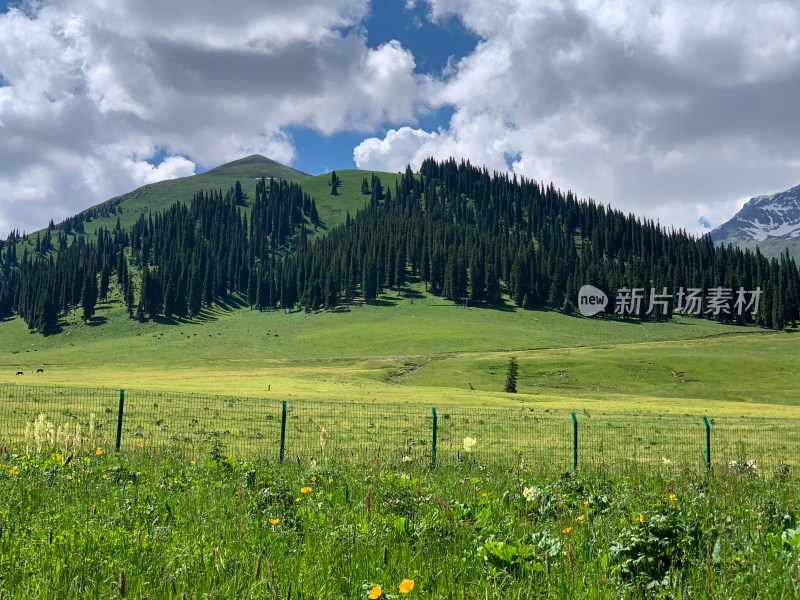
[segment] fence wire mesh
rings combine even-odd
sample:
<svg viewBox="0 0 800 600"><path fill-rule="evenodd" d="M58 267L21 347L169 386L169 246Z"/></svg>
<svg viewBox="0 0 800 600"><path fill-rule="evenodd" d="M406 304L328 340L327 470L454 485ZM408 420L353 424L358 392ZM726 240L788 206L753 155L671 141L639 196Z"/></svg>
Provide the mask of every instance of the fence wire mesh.
<svg viewBox="0 0 800 600"><path fill-rule="evenodd" d="M0 445L17 452L113 450L118 442L121 451L166 450L198 458L233 457L250 460L331 460L428 464L491 463L561 472L577 467L584 470L688 469L698 471L711 468L757 469L761 473L785 472L800 467L800 419L709 418L710 448L706 446L706 427L699 416L598 414L578 413L574 422L570 413L520 406L510 408L438 407L435 416L430 407L408 404L288 401L282 400L125 389L120 435L117 439L121 390L0 384Z"/></svg>

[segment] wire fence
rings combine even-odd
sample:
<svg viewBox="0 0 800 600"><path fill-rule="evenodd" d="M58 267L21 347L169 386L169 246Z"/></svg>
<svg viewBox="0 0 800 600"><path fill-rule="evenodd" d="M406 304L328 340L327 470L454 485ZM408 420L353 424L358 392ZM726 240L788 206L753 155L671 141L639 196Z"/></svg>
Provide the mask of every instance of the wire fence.
<svg viewBox="0 0 800 600"><path fill-rule="evenodd" d="M122 452L164 450L198 458L217 459L230 456L242 459L374 461L422 464L451 464L468 461L483 464L524 465L541 471L669 469L700 470L708 468L747 469L769 474L795 472L800 465L800 419L708 418L685 416L570 413L520 405L507 408L451 407L431 408L413 404L311 402L139 390L120 390L2 384L0 388L0 444L8 451L25 452L118 450Z"/></svg>

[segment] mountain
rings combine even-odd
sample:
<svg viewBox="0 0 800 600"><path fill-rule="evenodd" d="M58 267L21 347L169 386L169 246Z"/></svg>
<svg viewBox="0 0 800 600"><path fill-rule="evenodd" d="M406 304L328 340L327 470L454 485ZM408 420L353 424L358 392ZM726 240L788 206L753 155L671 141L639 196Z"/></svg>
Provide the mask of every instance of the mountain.
<svg viewBox="0 0 800 600"><path fill-rule="evenodd" d="M576 197L540 183L474 167L468 162L425 160L418 173L372 173L352 169L314 177L264 176L278 167L262 157L251 157L194 177L149 186L111 200L21 241L16 234L0 244L0 321L17 316L44 335L54 334L77 318L98 326L94 311L98 303L122 306L131 319L183 322L210 317L219 307L273 311L349 310L352 305L380 304L387 289L396 294L425 292L449 303L503 310L547 308L573 314L580 289L587 281L607 297L617 297L621 317L668 320L675 311L690 311L679 295L652 292L666 288L762 290L763 296L750 312L743 310L745 298L714 297L690 314L722 321L781 329L800 320L800 276L795 261L786 258L770 263L763 256L726 248L715 248L709 235L699 239ZM642 292L626 303L624 293Z"/></svg>
<svg viewBox="0 0 800 600"><path fill-rule="evenodd" d="M200 174L148 184L90 207L50 228L29 232L25 239L19 238L15 241L17 257L20 261L26 250L30 256L36 253L36 240L64 230L69 236L81 234L86 242L96 242L96 232L101 228L112 230L116 228L117 220L123 229L128 229L143 215L147 217L164 211L177 202L191 203L196 193L211 190L227 191L239 181L244 191L242 209L250 211L256 179L302 182L303 190L317 201L320 220L329 228L343 222L348 211L353 212L364 207L370 195L363 195L361 185L364 177L371 178L373 174L379 175L386 184L392 185L399 174L348 169L336 172L343 183L336 197L330 194L330 174L313 176L260 155L253 155L221 165ZM58 247L54 246L36 254L56 257Z"/></svg>
<svg viewBox="0 0 800 600"><path fill-rule="evenodd" d="M770 195L762 195L751 198L733 218L710 232L714 242L752 248L756 246L767 256L776 256L788 247L796 252L800 247L800 185L788 190Z"/></svg>

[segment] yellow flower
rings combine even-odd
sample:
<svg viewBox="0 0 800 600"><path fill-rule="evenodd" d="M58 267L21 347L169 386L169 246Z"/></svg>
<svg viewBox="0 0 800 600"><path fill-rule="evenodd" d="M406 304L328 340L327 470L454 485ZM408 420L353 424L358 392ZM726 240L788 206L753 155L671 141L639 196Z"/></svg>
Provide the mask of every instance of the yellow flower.
<svg viewBox="0 0 800 600"><path fill-rule="evenodd" d="M485 492L480 495L483 497L487 497L487 493Z"/></svg>
<svg viewBox="0 0 800 600"><path fill-rule="evenodd" d="M272 525L279 523L279 519L275 518L269 520Z"/></svg>
<svg viewBox="0 0 800 600"><path fill-rule="evenodd" d="M143 445L143 443L139 443L138 446L139 448L143 448L144 443Z"/></svg>
<svg viewBox="0 0 800 600"><path fill-rule="evenodd" d="M103 479L106 479L107 477L107 476L105 473L103 476Z"/></svg>
<svg viewBox="0 0 800 600"><path fill-rule="evenodd" d="M193 465L197 463L195 462L197 461L193 460L189 462Z"/></svg>
<svg viewBox="0 0 800 600"><path fill-rule="evenodd" d="M409 593L413 589L414 585L414 581L410 579L403 579L399 586L399 591L404 594Z"/></svg>
<svg viewBox="0 0 800 600"><path fill-rule="evenodd" d="M316 482L317 481L317 477L316 476L312 476L311 479L312 482Z"/></svg>
<svg viewBox="0 0 800 600"><path fill-rule="evenodd" d="M56 454L55 457L55 459L59 461L62 460L62 456L60 454Z"/></svg>
<svg viewBox="0 0 800 600"><path fill-rule="evenodd" d="M382 589L378 586L374 586L371 591L368 597L371 600L375 600L381 597L382 593Z"/></svg>
<svg viewBox="0 0 800 600"><path fill-rule="evenodd" d="M589 500L585 500L584 502L583 500L583 505L589 505Z"/></svg>
<svg viewBox="0 0 800 600"><path fill-rule="evenodd" d="M671 501L675 501L677 500L677 496L674 494L670 494L669 496L669 500Z"/></svg>
<svg viewBox="0 0 800 600"><path fill-rule="evenodd" d="M328 481L328 483L332 483L333 479L332 481L332 478L329 478Z"/></svg>
<svg viewBox="0 0 800 600"><path fill-rule="evenodd" d="M10 474L13 475L17 475L19 474L19 470L15 467L12 467L9 471Z"/></svg>
<svg viewBox="0 0 800 600"><path fill-rule="evenodd" d="M300 491L304 494L308 493L313 490L312 489L311 487L305 486L307 487L303 487Z"/></svg>
<svg viewBox="0 0 800 600"><path fill-rule="evenodd" d="M101 502L104 503L106 502L106 499L101 499Z"/></svg>
<svg viewBox="0 0 800 600"><path fill-rule="evenodd" d="M757 524L759 525L756 525L756 529L759 530L763 529L761 524Z"/></svg>
<svg viewBox="0 0 800 600"><path fill-rule="evenodd" d="M637 518L637 519L639 522L643 522L643 515L641 514L639 514Z"/></svg>
<svg viewBox="0 0 800 600"><path fill-rule="evenodd" d="M99 447L96 451L96 455L101 455L102 453L102 449L100 448Z"/></svg>
<svg viewBox="0 0 800 600"><path fill-rule="evenodd" d="M297 497L296 500L296 502L300 502L301 498L299 497Z"/></svg>
<svg viewBox="0 0 800 600"><path fill-rule="evenodd" d="M569 526L562 530L562 533L567 534L569 534L573 527Z"/></svg>
<svg viewBox="0 0 800 600"><path fill-rule="evenodd" d="M578 521L582 521L585 517L585 515L580 515L576 517L577 522Z"/></svg>

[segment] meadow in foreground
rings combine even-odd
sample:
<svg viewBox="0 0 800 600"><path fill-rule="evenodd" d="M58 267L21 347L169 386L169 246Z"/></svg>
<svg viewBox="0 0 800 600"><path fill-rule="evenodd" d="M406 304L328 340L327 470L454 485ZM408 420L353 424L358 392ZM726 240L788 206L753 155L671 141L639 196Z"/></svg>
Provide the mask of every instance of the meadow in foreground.
<svg viewBox="0 0 800 600"><path fill-rule="evenodd" d="M432 468L412 462L339 464L303 460L281 464L242 462L215 449L205 459L195 460L143 447L122 457L102 447L80 457L49 451L31 455L0 448L0 591L3 598L536 598L540 597L789 598L800 596L800 534L794 476L787 472L765 479L756 467L740 466L711 473L674 470L667 462L649 474L629 477L579 473L554 476L521 458L515 467L486 466L468 459L455 466Z"/></svg>

